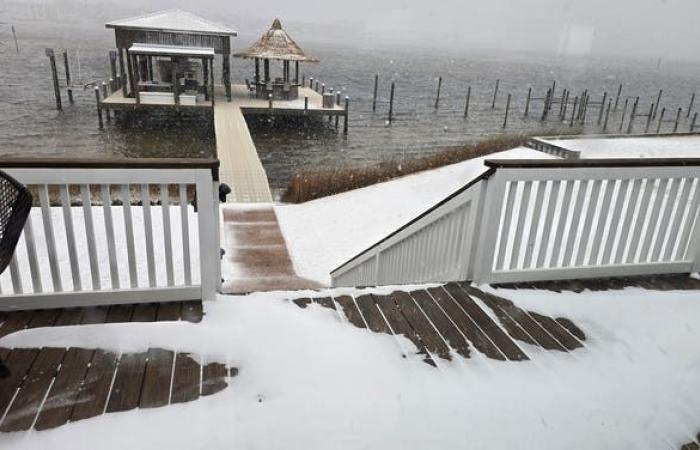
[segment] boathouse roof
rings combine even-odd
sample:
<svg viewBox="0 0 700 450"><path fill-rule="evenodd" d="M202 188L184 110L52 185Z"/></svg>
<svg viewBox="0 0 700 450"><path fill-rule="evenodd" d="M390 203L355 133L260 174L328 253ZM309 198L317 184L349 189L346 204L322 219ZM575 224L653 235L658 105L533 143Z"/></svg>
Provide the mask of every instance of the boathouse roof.
<svg viewBox="0 0 700 450"><path fill-rule="evenodd" d="M121 29L125 29L149 31L161 31L185 33L200 34L220 36L236 36L237 32L229 27L209 21L189 12L176 9L160 11L126 19L113 21L106 24L106 28Z"/></svg>
<svg viewBox="0 0 700 450"><path fill-rule="evenodd" d="M289 35L283 28L279 19L275 19L270 29L255 43L244 52L233 55L244 58L256 58L308 62L318 62L318 60L307 56L301 48Z"/></svg>
<svg viewBox="0 0 700 450"><path fill-rule="evenodd" d="M215 54L214 48L206 47L199 47L177 46L152 44L134 43L129 49L130 53L141 55L183 56L194 57L207 57L212 58Z"/></svg>

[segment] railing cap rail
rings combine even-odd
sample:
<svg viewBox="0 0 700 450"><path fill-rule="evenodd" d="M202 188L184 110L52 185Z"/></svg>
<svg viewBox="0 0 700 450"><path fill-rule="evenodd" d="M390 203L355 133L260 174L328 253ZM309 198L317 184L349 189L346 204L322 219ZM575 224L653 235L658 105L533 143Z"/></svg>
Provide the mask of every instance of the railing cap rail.
<svg viewBox="0 0 700 450"><path fill-rule="evenodd" d="M484 162L486 166L493 169L526 168L575 168L598 167L665 167L700 166L700 158L603 158L599 159L509 159L505 159L495 160L489 159Z"/></svg>

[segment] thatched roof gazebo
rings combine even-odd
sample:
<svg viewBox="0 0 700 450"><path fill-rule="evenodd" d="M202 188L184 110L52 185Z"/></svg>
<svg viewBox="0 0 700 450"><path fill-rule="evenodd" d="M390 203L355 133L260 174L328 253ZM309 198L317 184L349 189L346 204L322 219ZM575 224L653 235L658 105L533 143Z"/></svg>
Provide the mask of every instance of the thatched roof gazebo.
<svg viewBox="0 0 700 450"><path fill-rule="evenodd" d="M283 28L279 19L275 19L270 29L256 42L245 51L234 55L236 57L255 60L255 92L257 97L266 98L271 94L274 98L285 99L293 99L298 97L299 75L299 64L303 62L314 63L320 62L317 59L307 56L300 46L295 42ZM283 76L274 80L270 79L270 60L282 61L283 71ZM293 81L291 75L291 62L295 62L295 73ZM260 76L260 59L264 65L263 77Z"/></svg>

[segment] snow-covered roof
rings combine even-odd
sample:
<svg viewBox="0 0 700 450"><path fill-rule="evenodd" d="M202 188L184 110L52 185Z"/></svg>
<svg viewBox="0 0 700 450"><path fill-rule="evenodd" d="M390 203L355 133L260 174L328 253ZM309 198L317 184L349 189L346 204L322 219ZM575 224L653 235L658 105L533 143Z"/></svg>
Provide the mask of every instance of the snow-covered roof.
<svg viewBox="0 0 700 450"><path fill-rule="evenodd" d="M176 46L152 44L135 43L130 47L129 52L142 55L162 55L185 56L214 57L215 53L214 48L206 47L198 47Z"/></svg>
<svg viewBox="0 0 700 450"><path fill-rule="evenodd" d="M576 137L542 138L541 141L572 151L580 152L580 158L700 158L700 135L696 134L674 135L626 136L586 136Z"/></svg>
<svg viewBox="0 0 700 450"><path fill-rule="evenodd" d="M107 28L138 29L145 30L168 31L215 35L225 35L236 36L237 32L229 27L209 21L189 12L176 9L155 12L135 17L109 22L106 25Z"/></svg>

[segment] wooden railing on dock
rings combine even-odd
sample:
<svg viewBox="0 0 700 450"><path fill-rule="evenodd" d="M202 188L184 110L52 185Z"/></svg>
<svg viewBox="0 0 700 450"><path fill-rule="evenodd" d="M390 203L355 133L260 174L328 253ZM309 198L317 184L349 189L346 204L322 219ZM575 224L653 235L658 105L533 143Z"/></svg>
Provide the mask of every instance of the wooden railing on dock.
<svg viewBox="0 0 700 450"><path fill-rule="evenodd" d="M220 282L220 263L218 189L218 160L192 159L125 159L103 160L61 159L3 159L0 168L29 187L35 196L35 204L9 268L0 278L0 310L46 308L107 304L214 299Z"/></svg>
<svg viewBox="0 0 700 450"><path fill-rule="evenodd" d="M695 272L700 270L700 159L616 159L584 160L518 160L487 161L488 170L484 174L404 226L334 270L332 274L333 286L363 286L470 280L480 283L499 283Z"/></svg>

